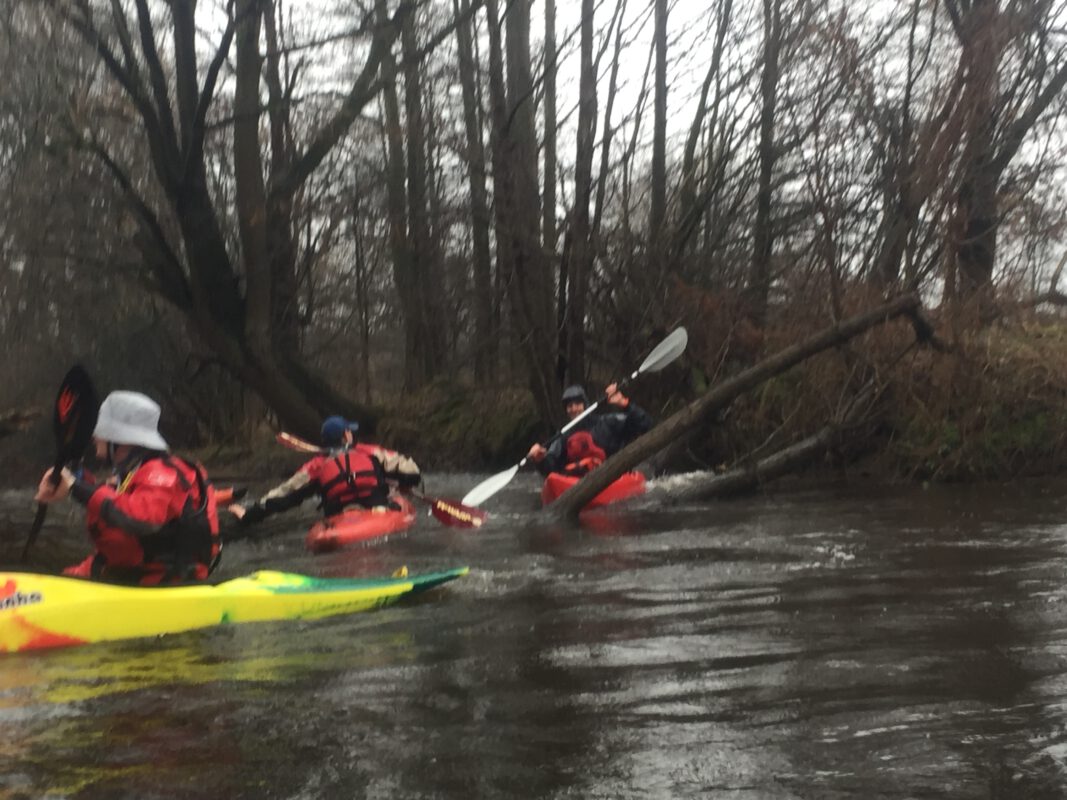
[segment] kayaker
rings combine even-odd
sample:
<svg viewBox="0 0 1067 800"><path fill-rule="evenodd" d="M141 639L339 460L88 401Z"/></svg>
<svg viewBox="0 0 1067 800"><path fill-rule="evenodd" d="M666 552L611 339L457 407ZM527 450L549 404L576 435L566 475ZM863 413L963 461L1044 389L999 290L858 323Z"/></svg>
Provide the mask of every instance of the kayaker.
<svg viewBox="0 0 1067 800"><path fill-rule="evenodd" d="M548 448L536 442L529 450L527 458L535 463L542 474L557 473L580 476L586 474L637 437L651 429L653 422L649 415L620 392L616 383L612 383L605 390L604 394L607 410L601 413L592 413L571 430L551 443ZM563 391L562 400L568 419L573 420L588 408L588 398L582 385L571 385Z"/></svg>
<svg viewBox="0 0 1067 800"><path fill-rule="evenodd" d="M290 509L317 495L326 516L332 516L351 506L398 508L390 499L390 481L394 482L403 490L417 486L421 480L419 468L413 460L394 451L369 443L356 443L358 424L341 416L332 416L324 420L321 429L321 441L324 451L303 464L290 478L249 505L234 504L228 508L244 525L256 522L271 514Z"/></svg>
<svg viewBox="0 0 1067 800"><path fill-rule="evenodd" d="M111 466L112 479L98 484L63 467L59 483L53 487L50 469L41 480L35 500L49 504L69 495L87 508L87 526L95 551L81 563L63 570L66 575L96 578L113 582L144 585L173 584L206 579L217 562L221 549L215 494L203 467L172 455L164 438L158 432L160 405L142 393L115 390L101 404L93 436L97 459Z"/></svg>

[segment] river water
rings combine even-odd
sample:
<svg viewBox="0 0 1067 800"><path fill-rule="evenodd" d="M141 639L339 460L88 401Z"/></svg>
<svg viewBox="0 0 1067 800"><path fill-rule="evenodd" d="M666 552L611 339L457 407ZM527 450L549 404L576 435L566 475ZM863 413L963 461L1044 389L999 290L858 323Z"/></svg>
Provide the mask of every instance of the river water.
<svg viewBox="0 0 1067 800"><path fill-rule="evenodd" d="M975 487L873 489L846 486L705 504L671 505L671 489L691 477L654 480L648 496L577 528L550 524L535 514L536 480L523 474L485 506L495 515L478 533L444 528L427 515L409 533L372 546L312 557L302 547L311 508L270 520L262 540L233 542L224 553L223 578L266 567L333 576L383 574L405 563L413 573L470 564L471 575L405 603L371 613L311 622L266 623L0 658L0 798L353 798L1063 798L1067 792L1067 484L1054 482ZM438 478L431 491L460 495L482 475ZM21 538L32 510L22 497L26 521L7 513L8 537Z"/></svg>

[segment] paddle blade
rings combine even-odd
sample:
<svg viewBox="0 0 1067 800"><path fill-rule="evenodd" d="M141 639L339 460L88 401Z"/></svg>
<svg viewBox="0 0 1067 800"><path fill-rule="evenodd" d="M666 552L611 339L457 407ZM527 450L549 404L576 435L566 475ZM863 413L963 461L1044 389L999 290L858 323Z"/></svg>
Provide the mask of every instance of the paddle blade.
<svg viewBox="0 0 1067 800"><path fill-rule="evenodd" d="M477 485L462 498L462 504L466 506L478 506L506 486L515 476L519 469L519 464L509 469L494 475Z"/></svg>
<svg viewBox="0 0 1067 800"><path fill-rule="evenodd" d="M54 404L53 425L57 448L56 463L57 469L69 462L80 458L90 441L97 419L99 404L93 384L84 368L76 364L69 370L62 383Z"/></svg>
<svg viewBox="0 0 1067 800"><path fill-rule="evenodd" d="M288 448L298 452L315 453L320 452L322 448L295 435L285 432L278 432L275 437L277 442Z"/></svg>
<svg viewBox="0 0 1067 800"><path fill-rule="evenodd" d="M683 327L679 327L665 338L645 359L635 372L634 377L641 373L659 371L678 358L686 348L688 339L687 330Z"/></svg>
<svg viewBox="0 0 1067 800"><path fill-rule="evenodd" d="M53 407L53 428L56 444L56 457L52 477L52 485L59 485L60 471L65 464L80 457L89 443L97 420L99 405L93 384L84 368L75 364L63 379ZM40 502L21 556L21 562L26 563L31 548L45 521L48 505Z"/></svg>
<svg viewBox="0 0 1067 800"><path fill-rule="evenodd" d="M440 522L446 526L469 529L481 527L489 515L484 511L466 505L455 500L447 498L437 498L425 497L430 504L431 514Z"/></svg>

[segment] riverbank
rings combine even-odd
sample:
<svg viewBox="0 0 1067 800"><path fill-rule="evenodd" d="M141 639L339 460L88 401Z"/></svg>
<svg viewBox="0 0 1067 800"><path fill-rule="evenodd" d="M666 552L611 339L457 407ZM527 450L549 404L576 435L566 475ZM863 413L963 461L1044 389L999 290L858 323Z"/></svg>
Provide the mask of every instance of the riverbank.
<svg viewBox="0 0 1067 800"><path fill-rule="evenodd" d="M1059 318L1029 315L966 337L938 330L940 348L916 345L914 332L907 323L892 323L770 379L737 400L720 419L655 461L655 471L728 470L752 463L836 423L834 445L816 453L792 478L806 483L847 477L881 483L985 481L1067 473L1067 326ZM532 443L550 434L537 417L530 392L512 387L475 388L441 380L419 392L401 396L383 408L375 440L412 456L428 472L459 471L488 472L516 463ZM275 443L271 427L264 424L241 440L176 450L203 461L219 480L273 480L285 477L304 459ZM675 366L630 388L631 397L662 421L728 374L716 374L707 366L714 358L697 344ZM42 418L25 430L0 439L1 484L12 487L35 483L55 450L49 419ZM798 338L796 330L771 331L764 352L774 352Z"/></svg>

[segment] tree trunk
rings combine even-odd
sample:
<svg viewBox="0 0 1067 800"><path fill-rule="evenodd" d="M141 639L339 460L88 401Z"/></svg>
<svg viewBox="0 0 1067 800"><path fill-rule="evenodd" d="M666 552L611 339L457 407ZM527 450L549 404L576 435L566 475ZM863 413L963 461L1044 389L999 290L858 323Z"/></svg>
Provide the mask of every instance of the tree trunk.
<svg viewBox="0 0 1067 800"><path fill-rule="evenodd" d="M506 109L496 120L499 125L497 160L495 164L496 201L499 206L496 235L503 244L512 273L508 285L513 315L522 335L521 345L526 358L530 386L543 419L559 418L559 387L554 370L556 359L555 323L552 311L552 283L548 266L541 250L537 157L534 117L534 90L530 65L530 0L513 0L508 7L503 21L506 29ZM495 1L490 0L487 5L492 23Z"/></svg>
<svg viewBox="0 0 1067 800"><path fill-rule="evenodd" d="M594 152L597 115L596 73L593 62L594 0L582 0L580 51L579 97L575 169L574 206L571 216L567 265L568 302L566 308L566 338L567 344L566 383L584 383L586 378L585 337L586 302L593 259L590 220L590 205L592 194L592 165Z"/></svg>
<svg viewBox="0 0 1067 800"><path fill-rule="evenodd" d="M615 38L605 107L598 176L596 183L596 192L591 232L594 241L598 241L610 174L610 166L611 146L615 131L612 121L615 100L617 95L619 69L623 43L623 26L621 20L625 15L627 0L621 0L617 7L613 24L615 28Z"/></svg>
<svg viewBox="0 0 1067 800"><path fill-rule="evenodd" d="M493 329L501 339L505 335L504 314L507 293L515 267L510 241L505 233L510 225L509 175L505 147L509 122L506 94L502 27L497 0L486 0L488 51L489 125L489 138L492 163L493 216L496 262L494 296L497 301L494 305ZM506 362L510 370L513 348L508 346Z"/></svg>
<svg viewBox="0 0 1067 800"><path fill-rule="evenodd" d="M545 253L553 265L558 265L556 280L556 315L558 359L556 369L556 376L562 383L566 382L569 327L567 322L569 285L568 278L568 262L570 246L569 231L566 235L561 253L557 254L558 235L556 214L557 210L557 69L558 53L556 41L556 0L545 0L544 135L544 183L542 195L542 233Z"/></svg>
<svg viewBox="0 0 1067 800"><path fill-rule="evenodd" d="M398 296L404 333L404 384L410 389L420 383L419 351L421 316L415 284L417 280L414 247L409 237L407 185L405 174L406 161L399 107L396 64L394 54L390 50L382 58L381 71L383 112L385 123L386 198L389 229L388 238L393 265L393 277ZM387 17L387 0L375 0L379 22Z"/></svg>
<svg viewBox="0 0 1067 800"><path fill-rule="evenodd" d="M497 338L493 333L492 317L494 301L489 230L489 214L486 187L486 161L478 110L475 64L471 32L471 21L464 18L469 12L469 0L453 0L454 13L457 19L457 47L459 72L462 89L470 193L474 291L474 325L473 344L475 377L480 381L492 379L496 373L498 347Z"/></svg>
<svg viewBox="0 0 1067 800"><path fill-rule="evenodd" d="M653 144L651 172L649 229L648 239L654 250L656 242L661 240L663 226L666 220L666 141L667 87L666 77L667 55L667 0L654 0L654 27L655 73Z"/></svg>
<svg viewBox="0 0 1067 800"><path fill-rule="evenodd" d="M556 215L557 187L557 110L556 106L557 48L555 28L556 20L556 0L545 0L544 86L544 179L542 209L543 244L546 254L555 254L558 237Z"/></svg>
<svg viewBox="0 0 1067 800"><path fill-rule="evenodd" d="M773 178L776 160L775 125L779 75L779 57L781 45L781 0L763 0L764 30L763 69L761 83L761 99L760 132L758 149L759 171L755 215L752 232L753 250L750 272L746 288L746 299L749 313L756 324L762 326L766 318L772 274L771 261L774 241L772 227Z"/></svg>
<svg viewBox="0 0 1067 800"><path fill-rule="evenodd" d="M996 0L975 0L964 19L960 39L967 65L968 98L972 105L967 145L964 151L957 201L960 240L956 243L956 269L958 300L975 302L980 319L991 319L993 310L992 276L995 263L998 215L997 189L1000 177L995 161L995 111L1000 57L1000 34L997 29L999 17Z"/></svg>
<svg viewBox="0 0 1067 800"><path fill-rule="evenodd" d="M292 195L270 195L266 204L267 226L267 250L271 266L271 326L275 346L283 363L301 363L301 331L298 299L300 295L297 272L298 250L294 230L294 209ZM291 105L283 87L280 60L280 49L274 18L275 2L265 2L263 13L266 53L262 74L268 89L268 104L267 108L271 159L269 169L271 176L283 174L291 167L293 156L290 116Z"/></svg>
<svg viewBox="0 0 1067 800"><path fill-rule="evenodd" d="M408 375L415 380L405 388L412 390L420 388L447 368L447 341L442 304L444 294L440 263L435 261L429 214L429 191L426 126L419 69L418 50L414 28L414 15L409 15L403 22L401 36L404 70L407 147L407 176L408 230L411 253L411 289L415 305L412 310L417 315L407 322L415 326L413 348L405 357L416 367Z"/></svg>
<svg viewBox="0 0 1067 800"><path fill-rule="evenodd" d="M361 371L364 403L370 406L371 396L370 344L371 316L369 282L369 269L367 255L366 237L363 225L361 190L357 185L352 197L352 218L351 222L353 241L355 252L354 266L355 270L355 297L358 319L359 343L359 360Z"/></svg>
<svg viewBox="0 0 1067 800"><path fill-rule="evenodd" d="M632 442L566 492L549 507L548 512L552 517L575 519L582 508L612 482L647 458L708 421L737 397L816 354L831 347L841 344L871 328L903 315L918 313L921 301L915 294L906 294L862 314L851 317L769 357L717 385L644 435Z"/></svg>

